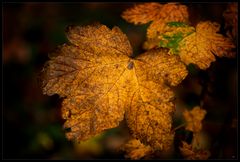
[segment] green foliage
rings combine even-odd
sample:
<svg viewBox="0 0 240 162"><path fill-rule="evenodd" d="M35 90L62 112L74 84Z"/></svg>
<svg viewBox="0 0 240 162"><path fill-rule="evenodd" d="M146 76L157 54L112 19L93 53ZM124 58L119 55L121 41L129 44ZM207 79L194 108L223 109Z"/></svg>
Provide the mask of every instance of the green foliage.
<svg viewBox="0 0 240 162"><path fill-rule="evenodd" d="M167 25L171 27L184 27L188 26L186 23L182 22L168 22Z"/></svg>
<svg viewBox="0 0 240 162"><path fill-rule="evenodd" d="M179 52L178 49L179 42L184 38L183 35L184 34L180 32L175 34L174 34L171 36L169 36L164 34L162 35L164 39L165 40L161 40L159 44L159 47L165 47L171 49L174 54L177 54Z"/></svg>

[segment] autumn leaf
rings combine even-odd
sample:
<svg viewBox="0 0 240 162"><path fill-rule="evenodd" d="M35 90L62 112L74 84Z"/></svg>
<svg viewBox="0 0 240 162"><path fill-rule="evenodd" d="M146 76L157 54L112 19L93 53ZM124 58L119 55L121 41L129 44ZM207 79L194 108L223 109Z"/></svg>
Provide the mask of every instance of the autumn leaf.
<svg viewBox="0 0 240 162"><path fill-rule="evenodd" d="M153 22L159 20L166 22L174 21L183 22L187 22L188 20L189 14L188 16L187 8L185 5L181 5L177 3L171 3L161 4L153 2L149 3L145 3L136 5L133 7L129 9L128 9L122 13L122 18L131 23L138 24L143 24L153 21Z"/></svg>
<svg viewBox="0 0 240 162"><path fill-rule="evenodd" d="M172 114L174 111L174 103L173 105L174 94L168 86L174 86L180 83L186 77L187 73L186 67L180 62L178 57L174 56L168 55L166 50L162 49L152 50L145 53L136 58L132 58L132 48L126 36L118 27L114 27L112 30L101 24L94 24L94 25L70 27L67 30L67 36L70 42L61 46L53 53L43 69L43 93L49 95L58 94L64 98L62 105L62 116L66 121L63 126L67 131L66 135L68 139L75 139L79 141L86 140L108 129L113 128L118 126L120 121L126 118L128 126L133 136L145 144L149 145L155 149L167 149L171 143L174 135L171 131Z"/></svg>
<svg viewBox="0 0 240 162"><path fill-rule="evenodd" d="M136 83L139 87L134 88L133 94L131 95L129 109L126 110L126 119L129 127L134 137L140 139L143 144L148 144L155 149L165 150L169 149L173 140L174 133L171 130L172 117L174 110L174 105L171 101L174 99L174 95L170 88L163 83L166 82L170 85L178 85L180 76L186 76L186 72L182 70L183 68L180 63L178 59L172 57L166 54L166 50L162 51L162 53L160 48L159 50L155 50L149 51L142 55L138 57L135 63L135 69ZM172 66L170 71L168 70L169 66Z"/></svg>
<svg viewBox="0 0 240 162"><path fill-rule="evenodd" d="M211 154L210 153L208 150L202 149L195 149L191 146L193 145L190 145L187 143L183 141L182 140L182 145L183 143L182 147L179 147L181 153L185 159L190 160L207 160Z"/></svg>
<svg viewBox="0 0 240 162"><path fill-rule="evenodd" d="M133 160L137 160L142 158L153 153L154 152L152 148L149 146L147 146L141 143L139 140L135 139L130 139L127 143L126 142L122 148L122 150L126 152L125 158L129 158Z"/></svg>
<svg viewBox="0 0 240 162"><path fill-rule="evenodd" d="M223 16L225 20L225 29L229 30L227 32L227 34L228 36L233 39L236 39L237 35L237 31L238 27L237 28L238 22L238 5L235 1L235 3L232 3L228 4L227 9L224 11Z"/></svg>
<svg viewBox="0 0 240 162"><path fill-rule="evenodd" d="M231 3L229 4L228 4L227 8L224 12L223 14L225 21L225 28L227 29L231 29L233 30L228 32L229 36L234 37L232 38L236 38L237 34L237 30L238 18L238 8L237 3Z"/></svg>
<svg viewBox="0 0 240 162"><path fill-rule="evenodd" d="M198 23L194 31L193 27L185 25L171 27L167 24L168 27L164 30L164 33L160 34L157 39L159 40L159 47L165 47L170 49L169 54L178 54L183 62L187 65L192 63L197 65L201 69L206 69L210 66L211 62L215 62L215 58L214 54L219 57L227 57L231 58L235 56L235 53L232 51L235 47L232 41L228 38L222 35L217 33L221 27L218 23L214 23L207 21Z"/></svg>
<svg viewBox="0 0 240 162"><path fill-rule="evenodd" d="M236 47L235 46L231 40L217 33L220 29L220 25L218 24L207 21L205 22L200 22L196 27L196 32L191 34L183 39L179 44L179 51L180 51L179 55L181 59L185 64L189 64L192 63L198 65L200 69L205 69L209 67L211 63L215 61L215 58L213 54L214 54L219 57L227 57L231 58L235 56L235 54L232 50Z"/></svg>
<svg viewBox="0 0 240 162"><path fill-rule="evenodd" d="M143 48L147 50L154 48L159 47L169 48L171 50L168 52L174 54L178 52L178 49L179 43L183 38L192 33L196 30L195 29L184 23L176 22L169 22L167 23L163 22L159 22L157 23L152 23L149 28L147 35L147 39L144 43Z"/></svg>
<svg viewBox="0 0 240 162"><path fill-rule="evenodd" d="M178 23L188 23L189 19L187 8L185 5L181 5L177 3L171 3L161 4L153 2L151 3L145 3L137 5L136 5L132 8L128 9L122 13L122 18L129 22L136 24L144 24L150 22L152 22L151 23L147 30L147 40L144 45L143 48L148 50L154 48L159 43L157 38L159 34L163 33L168 30L166 24L166 23L171 22L175 22L175 26Z"/></svg>
<svg viewBox="0 0 240 162"><path fill-rule="evenodd" d="M183 116L186 121L186 124L185 129L189 131L192 131L193 133L192 141L190 145L183 141L182 142L182 147L179 147L181 153L185 159L192 160L204 160L208 159L210 155L211 155L209 150L206 149L206 143L206 137L204 140L204 137L201 131L202 129L202 121L207 113L206 110L202 109L198 106L196 106L190 111L185 110L183 113Z"/></svg>
<svg viewBox="0 0 240 162"><path fill-rule="evenodd" d="M159 35L168 33L169 32L175 31L177 32L175 33L180 32L184 34L185 34L189 32L193 32L191 31L195 29L194 28L189 26L187 23L174 21L166 22L160 20L156 20L158 21L153 22L149 27L147 31L147 38L151 40L152 39L156 38L160 39L159 36Z"/></svg>
<svg viewBox="0 0 240 162"><path fill-rule="evenodd" d="M220 29L220 25L217 23L213 23L209 21L202 22L198 23L195 28L189 25L188 19L189 17L188 12L186 6L174 3L169 3L162 5L158 3L146 3L138 5L123 12L122 17L127 21L136 24L143 24L152 21L150 25L147 30L147 39L143 45L143 49L148 50L153 49L158 47L162 47L170 49L169 54L179 54L181 60L187 65L191 64L195 64L201 69L206 69L210 66L211 62L215 61L215 55L219 57L228 57L230 58L235 57L236 52L232 51L235 47L231 40L217 33ZM237 13L233 5L230 10L229 8L225 13L225 17L232 21L231 23L236 25L236 20L232 18Z"/></svg>
<svg viewBox="0 0 240 162"><path fill-rule="evenodd" d="M207 145L209 144L209 140L208 136L204 130L199 131L201 132L194 132L192 135L192 139L191 144L193 148L198 150L201 149L205 149L210 146Z"/></svg>
<svg viewBox="0 0 240 162"><path fill-rule="evenodd" d="M168 48L170 49L169 53L174 54L179 53L179 51L178 47L180 42L187 36L195 32L195 28L188 25L188 24L180 22L166 22L168 23L163 22L159 22L155 27L153 26L151 28L152 29L150 33L149 31L151 30L148 30L147 36L148 38L143 47L148 50L153 48L156 47L161 47ZM156 25L154 23L150 25Z"/></svg>
<svg viewBox="0 0 240 162"><path fill-rule="evenodd" d="M131 23L138 24L145 24L151 21L156 20L159 18L159 14L161 10L163 5L162 5L158 3L153 2L149 3L145 3L136 5L132 8L128 9L121 14L122 18Z"/></svg>
<svg viewBox="0 0 240 162"><path fill-rule="evenodd" d="M202 121L204 118L206 114L206 110L202 109L198 106L195 107L190 111L185 110L183 113L183 116L187 123L186 127L184 128L187 130L194 132L200 132L202 128Z"/></svg>

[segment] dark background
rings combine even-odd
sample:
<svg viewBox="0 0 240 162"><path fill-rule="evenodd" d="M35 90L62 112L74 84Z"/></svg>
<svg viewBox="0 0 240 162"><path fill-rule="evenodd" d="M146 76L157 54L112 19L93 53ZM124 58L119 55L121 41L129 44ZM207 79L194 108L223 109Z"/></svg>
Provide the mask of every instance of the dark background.
<svg viewBox="0 0 240 162"><path fill-rule="evenodd" d="M69 25L82 25L97 21L110 27L119 26L123 32L127 35L133 47L135 55L143 52L141 46L145 39L146 30L149 24L136 26L127 22L120 17L122 12L133 5L135 3L90 3L3 3L2 28L3 26L3 53L2 57L3 69L3 113L2 117L3 121L3 159L104 159L124 159L123 153L115 150L126 141L129 135L124 121L118 128L111 129L88 141L80 144L66 140L62 127L63 121L60 113L61 99L56 95L50 97L42 95L38 76L44 64L48 59L48 53L53 50L56 46L67 42L64 32L65 28ZM177 109L174 120L174 127L182 123L182 112L184 108L190 109L194 106L199 105L201 100L204 102L203 107L207 112L203 127L203 144L210 149L212 154L210 158L215 159L237 159L237 87L237 58L233 59L217 58L216 62L212 63L210 68L206 71L202 71L193 66L188 66L190 73L186 79L179 86L175 88L177 99ZM195 24L201 20L211 20L220 23L222 27L221 32L224 33L224 20L221 13L227 8L227 3L186 3L189 8L191 22ZM185 139L189 136L182 128L176 132L176 138ZM181 158L176 145L176 151L170 158L176 159Z"/></svg>

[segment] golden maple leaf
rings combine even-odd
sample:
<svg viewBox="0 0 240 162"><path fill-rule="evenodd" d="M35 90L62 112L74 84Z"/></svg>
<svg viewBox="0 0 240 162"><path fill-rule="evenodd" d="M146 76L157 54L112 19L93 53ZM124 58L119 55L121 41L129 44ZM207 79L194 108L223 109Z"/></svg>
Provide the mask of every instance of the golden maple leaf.
<svg viewBox="0 0 240 162"><path fill-rule="evenodd" d="M188 16L187 8L185 5L181 5L177 3L171 3L161 4L153 2L149 3L145 3L136 5L132 8L128 9L122 13L122 18L131 23L138 24L144 24L149 22L152 21L160 20L166 22L172 21L187 22L188 20L189 14Z"/></svg>
<svg viewBox="0 0 240 162"><path fill-rule="evenodd" d="M188 65L192 63L197 65L201 69L206 69L210 66L211 62L215 62L215 58L214 54L219 57L228 57L230 58L235 56L235 54L232 50L236 47L235 46L232 41L228 38L222 35L217 33L221 26L217 23L213 23L209 21L199 22L194 30L193 27L186 25L171 26L169 27L169 23L177 23L175 22L170 22L166 25L168 26L166 29L161 29L162 33L158 35L157 39L159 40L158 46L165 47L170 49L169 54L178 54L183 62ZM150 45L153 47L155 45ZM157 42L155 39L155 43Z"/></svg>
<svg viewBox="0 0 240 162"><path fill-rule="evenodd" d="M237 31L238 27L237 28L238 22L238 4L236 2L228 4L227 9L224 11L223 16L225 20L225 27L228 31L227 34L230 38L235 39L236 39L237 35Z"/></svg>
<svg viewBox="0 0 240 162"><path fill-rule="evenodd" d="M202 123L201 123L205 116L207 112L205 111L207 110L202 109L198 106L195 107L190 111L185 110L183 113L183 116L187 123L186 127L184 128L187 130L194 132L200 132L202 128Z"/></svg>
<svg viewBox="0 0 240 162"><path fill-rule="evenodd" d="M154 152L152 148L149 146L147 146L141 143L139 140L135 139L130 139L128 142L123 145L122 150L124 150L126 153L125 157L128 158L135 160L140 159L144 157L153 153Z"/></svg>
<svg viewBox="0 0 240 162"><path fill-rule="evenodd" d="M175 106L172 102L174 95L168 85L174 86L178 84L186 77L187 73L186 67L180 62L178 57L174 56L168 55L166 50L162 49L152 50L145 53L136 58L131 58L132 50L131 46L126 36L118 27L114 27L112 30L101 24L93 24L95 25L69 27L67 31L67 36L70 42L59 47L50 58L43 70L43 93L49 95L58 94L62 97L65 97L62 106L62 116L66 121L63 126L69 130L66 134L68 139L76 139L79 141L85 140L106 130L118 126L120 121L124 119L124 114L133 136L145 144L148 144L155 149L167 149L173 138L173 134L171 131L171 116Z"/></svg>
<svg viewBox="0 0 240 162"><path fill-rule="evenodd" d="M192 160L204 160L208 159L211 154L208 150L202 149L195 149L191 146L193 145L190 145L187 143L183 141L182 140L182 145L183 143L182 147L179 147L181 153L185 159Z"/></svg>

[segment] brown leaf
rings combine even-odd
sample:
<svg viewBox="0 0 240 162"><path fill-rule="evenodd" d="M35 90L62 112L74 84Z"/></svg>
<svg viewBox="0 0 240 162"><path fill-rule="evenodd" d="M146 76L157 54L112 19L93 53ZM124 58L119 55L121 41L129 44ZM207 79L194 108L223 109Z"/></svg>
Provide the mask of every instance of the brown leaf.
<svg viewBox="0 0 240 162"><path fill-rule="evenodd" d="M237 29L238 21L238 4L236 2L228 4L227 9L224 11L223 16L225 20L225 27L228 31L227 33L230 38L235 39L236 39L237 35L237 31L238 27Z"/></svg>
<svg viewBox="0 0 240 162"><path fill-rule="evenodd" d="M184 128L187 130L194 132L200 132L202 128L202 123L201 123L205 116L207 112L205 111L207 110L202 109L198 106L195 107L190 111L185 110L183 113L183 116L187 123L186 127Z"/></svg>
<svg viewBox="0 0 240 162"><path fill-rule="evenodd" d="M127 143L126 142L122 148L126 153L125 157L128 158L132 159L133 160L137 160L142 158L153 153L154 152L152 148L149 146L147 146L141 143L139 140L135 139L133 139L129 140Z"/></svg>
<svg viewBox="0 0 240 162"><path fill-rule="evenodd" d="M166 22L173 21L177 21L184 22L188 21L188 15L187 8L185 5L181 5L176 3L159 4L159 3L152 2L150 3L145 3L136 5L132 8L128 9L122 13L122 18L131 23L138 24L144 24L149 22L152 21L160 20Z"/></svg>
<svg viewBox="0 0 240 162"><path fill-rule="evenodd" d="M168 55L166 50L159 49L147 52L134 59L128 57L133 53L130 44L126 37L119 28L115 27L111 30L103 25L98 24L81 27L70 27L67 34L69 39L72 44L67 44L63 45L58 49L45 66L43 72L44 76L43 87L43 93L49 95L58 94L65 98L62 105L62 116L66 121L63 127L71 129L66 134L68 139L77 139L78 141L85 140L100 133L105 130L118 126L119 123L123 118L125 112L128 124L134 136L147 144L159 149L165 149L172 141L173 136L171 132L171 113L175 110L172 101L173 97L173 93L166 84L174 86L180 83L187 75L187 71L185 67L176 56ZM140 129L146 129L142 133ZM143 117L139 118L138 114ZM137 129L133 124L137 125Z"/></svg>
<svg viewBox="0 0 240 162"><path fill-rule="evenodd" d="M210 153L208 150L200 149L201 150L193 149L192 145L187 144L186 142L182 141L183 146L181 147L179 147L181 153L185 159L192 160L207 160L211 154Z"/></svg>
<svg viewBox="0 0 240 162"><path fill-rule="evenodd" d="M136 24L144 24L154 20L158 19L159 15L159 13L161 10L163 5L162 5L158 3L153 2L149 3L145 3L136 5L132 8L128 9L122 13L122 18L129 22Z"/></svg>

